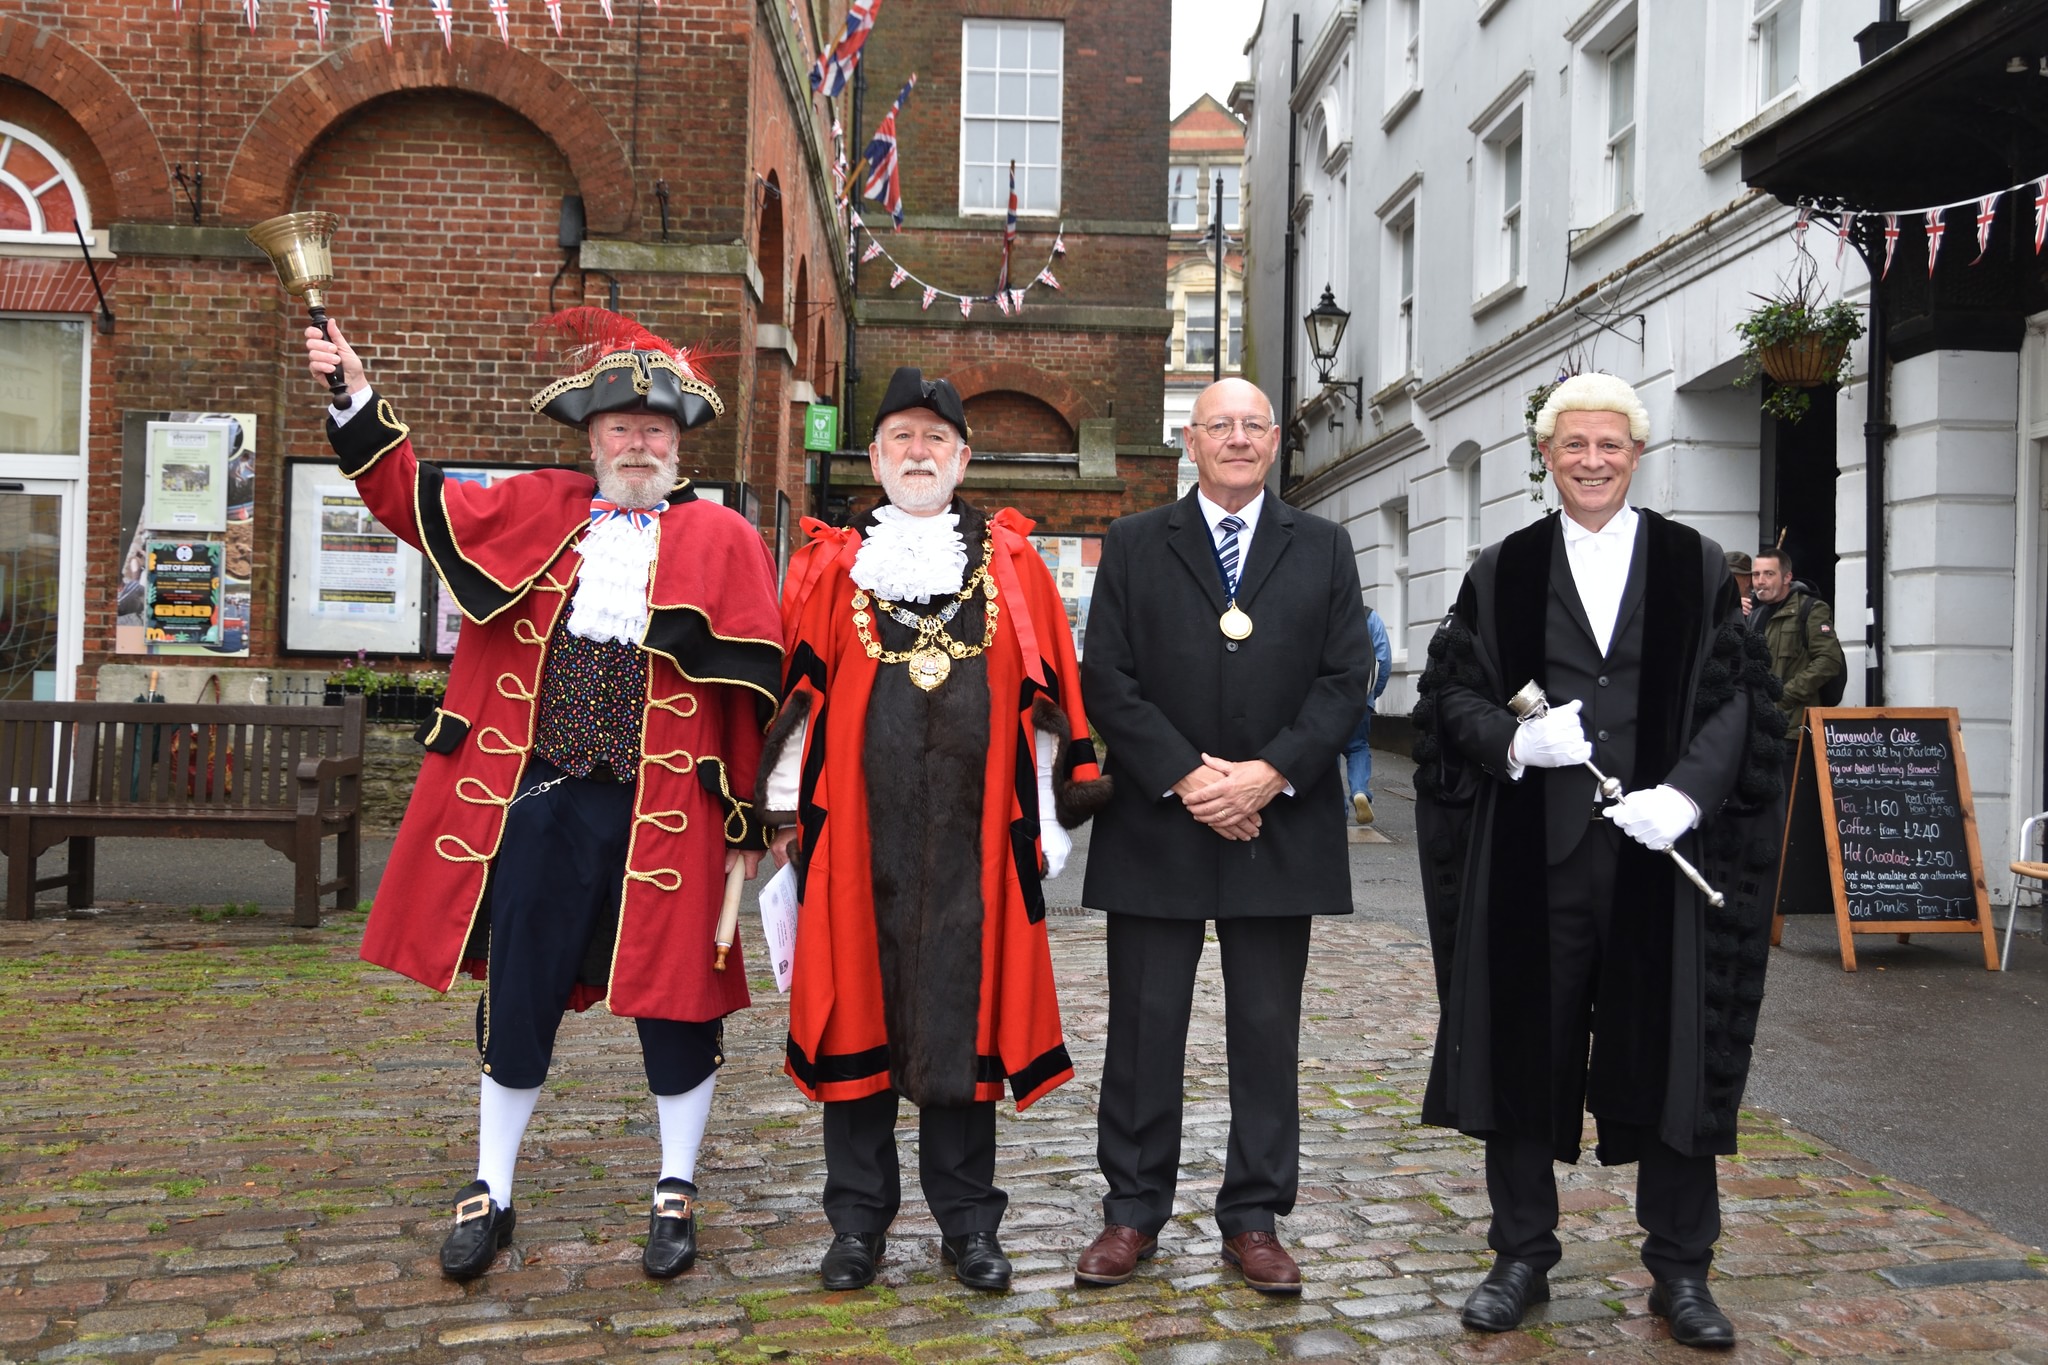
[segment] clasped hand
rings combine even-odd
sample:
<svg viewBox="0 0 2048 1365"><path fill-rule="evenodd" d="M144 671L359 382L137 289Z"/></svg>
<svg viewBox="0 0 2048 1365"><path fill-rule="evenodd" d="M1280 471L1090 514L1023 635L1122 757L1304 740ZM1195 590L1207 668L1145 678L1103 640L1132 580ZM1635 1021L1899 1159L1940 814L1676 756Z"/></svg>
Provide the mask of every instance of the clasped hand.
<svg viewBox="0 0 2048 1365"><path fill-rule="evenodd" d="M1510 745L1510 758L1517 764L1527 767L1558 768L1577 766L1590 760L1593 749L1585 736L1580 716L1581 701L1575 699L1551 708L1544 714L1524 721L1518 725Z"/></svg>
<svg viewBox="0 0 2048 1365"><path fill-rule="evenodd" d="M1616 803L1604 808L1601 813L1624 833L1652 851L1663 851L1672 847L1678 838L1694 827L1698 817L1697 806L1682 792L1667 784L1629 793Z"/></svg>
<svg viewBox="0 0 2048 1365"><path fill-rule="evenodd" d="M1234 762L1202 754L1202 764L1172 786L1191 816L1227 839L1245 842L1258 836L1262 822L1259 813L1286 785L1286 781L1272 765L1262 760Z"/></svg>

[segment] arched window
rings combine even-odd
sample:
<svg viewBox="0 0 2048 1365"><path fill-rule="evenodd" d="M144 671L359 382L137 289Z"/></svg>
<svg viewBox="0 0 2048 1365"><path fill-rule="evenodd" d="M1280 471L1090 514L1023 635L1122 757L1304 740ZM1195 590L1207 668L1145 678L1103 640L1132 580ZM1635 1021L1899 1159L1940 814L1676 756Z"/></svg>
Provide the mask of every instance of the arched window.
<svg viewBox="0 0 2048 1365"><path fill-rule="evenodd" d="M0 243L75 242L75 230L91 231L90 209L81 184L70 166L52 146L24 128L0 120Z"/></svg>
<svg viewBox="0 0 2048 1365"><path fill-rule="evenodd" d="M762 276L763 292L760 315L761 321L774 325L786 325L784 297L785 277L783 202L778 176L771 170L758 187L762 198L756 261Z"/></svg>

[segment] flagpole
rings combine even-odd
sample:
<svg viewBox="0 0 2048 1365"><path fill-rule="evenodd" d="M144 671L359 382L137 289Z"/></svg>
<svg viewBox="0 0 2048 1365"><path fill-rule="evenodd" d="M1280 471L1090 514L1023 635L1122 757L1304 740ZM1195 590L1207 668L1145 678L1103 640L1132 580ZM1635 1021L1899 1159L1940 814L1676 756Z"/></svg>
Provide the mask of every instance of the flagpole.
<svg viewBox="0 0 2048 1365"><path fill-rule="evenodd" d="M1219 167L1211 166L1210 171L1213 189L1211 219L1211 229L1215 244L1212 321L1212 382L1221 381L1223 368L1222 338L1225 334L1222 315L1223 279L1225 247L1221 215L1223 192Z"/></svg>
<svg viewBox="0 0 2048 1365"><path fill-rule="evenodd" d="M859 383L857 356L857 309L860 260L859 231L856 225L861 198L856 178L849 178L847 195L847 231L849 274L849 306L847 311L841 442L845 442L852 429L855 404ZM865 46L855 59L850 129L855 137L861 136L863 99L866 87L865 68ZM818 515L820 520L830 523L831 461L834 451L819 452Z"/></svg>

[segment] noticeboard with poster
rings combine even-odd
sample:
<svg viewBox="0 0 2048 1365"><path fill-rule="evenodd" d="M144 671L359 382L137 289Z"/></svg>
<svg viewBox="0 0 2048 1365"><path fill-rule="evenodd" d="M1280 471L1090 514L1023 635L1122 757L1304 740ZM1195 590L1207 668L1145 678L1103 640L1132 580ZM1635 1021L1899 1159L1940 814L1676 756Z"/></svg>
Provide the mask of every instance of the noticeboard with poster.
<svg viewBox="0 0 2048 1365"><path fill-rule="evenodd" d="M1041 535L1029 537L1051 572L1063 602L1078 658L1084 652L1086 622L1102 548L1102 537L1098 535Z"/></svg>
<svg viewBox="0 0 2048 1365"><path fill-rule="evenodd" d="M249 652L256 482L256 417L253 413L161 412L124 412L121 544L123 548L116 604L115 652L160 656L245 657ZM213 545L208 555L218 563L217 608L205 633L173 628L151 616L151 542L181 543Z"/></svg>

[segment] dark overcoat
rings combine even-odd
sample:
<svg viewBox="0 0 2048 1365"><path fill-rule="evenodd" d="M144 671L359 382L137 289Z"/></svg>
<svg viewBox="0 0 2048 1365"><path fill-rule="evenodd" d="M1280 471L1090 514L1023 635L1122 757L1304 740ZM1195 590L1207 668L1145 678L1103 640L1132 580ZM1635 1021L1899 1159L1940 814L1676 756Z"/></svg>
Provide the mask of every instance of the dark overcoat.
<svg viewBox="0 0 2048 1365"><path fill-rule="evenodd" d="M1227 604L1208 526L1192 492L1176 503L1119 519L1108 531L1093 593L1082 664L1082 688L1088 716L1106 742L1114 792L1096 820L1082 899L1092 908L1145 916L1194 919L1350 913L1351 899L1345 825L1349 812L1335 761L1367 706L1374 657L1349 534L1340 526L1266 496L1240 578L1236 602L1255 624L1243 642L1227 641L1217 623ZM1203 753L1233 761L1265 759L1295 787L1265 807L1260 835L1249 841L1229 841L1192 819L1169 789L1201 764Z"/></svg>
<svg viewBox="0 0 2048 1365"><path fill-rule="evenodd" d="M1684 525L1644 511L1616 640L1639 611L1641 657L1627 770L1612 773L1631 791L1672 780L1701 806L1701 827L1678 846L1728 898L1715 910L1665 856L1624 840L1618 856L1613 927L1596 988L1597 1033L1585 1099L1601 1126L1601 1160L1635 1160L1631 1131L1649 1128L1682 1153L1730 1153L1763 981L1779 768L1767 658L1749 642L1720 547ZM1418 830L1442 1013L1422 1117L1478 1136L1545 1137L1565 1162L1578 1157L1577 1065L1550 1057L1546 867L1552 860L1552 804L1567 801L1582 829L1593 784L1578 770L1529 770L1515 783L1501 770L1514 727L1505 700L1530 679L1555 689L1546 627L1559 619L1550 598L1564 592L1581 616L1554 516L1483 550L1432 643L1418 703Z"/></svg>

